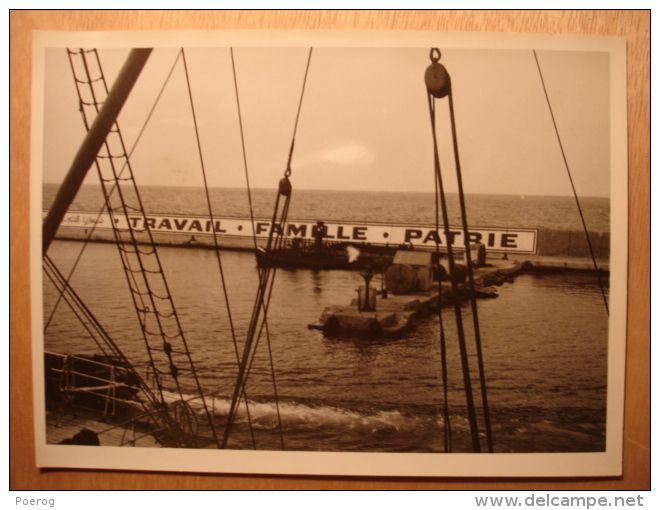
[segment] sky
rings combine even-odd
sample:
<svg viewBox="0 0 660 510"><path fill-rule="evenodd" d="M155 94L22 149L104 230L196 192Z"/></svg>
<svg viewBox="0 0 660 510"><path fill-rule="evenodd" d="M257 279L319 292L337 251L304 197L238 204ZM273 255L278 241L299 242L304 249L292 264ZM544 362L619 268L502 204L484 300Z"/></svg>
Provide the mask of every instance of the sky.
<svg viewBox="0 0 660 510"><path fill-rule="evenodd" d="M429 62L429 48L318 48L313 49L295 140L291 180L295 189L315 189L434 192L432 137L424 74ZM532 50L442 49L441 60L452 80L458 148L465 192L522 195L572 195L572 191ZM309 52L308 47L274 48L236 47L234 53L238 99L229 47L185 49L185 54L205 169L210 187L246 187L246 175L239 119L239 103L244 135L248 177L253 188L274 188L285 171ZM135 145L131 160L137 183L143 185L202 186L204 180L180 48L155 48L117 121L128 149ZM607 52L538 50L538 58L569 166L579 196L610 196L610 60ZM61 182L84 136L70 65L64 48L46 49L44 80L43 182ZM439 150L446 192L457 191L447 99L436 99ZM128 54L128 49L99 49L100 58L108 84L112 83ZM146 127L145 122L171 69L172 74ZM97 182L94 174L85 182Z"/></svg>

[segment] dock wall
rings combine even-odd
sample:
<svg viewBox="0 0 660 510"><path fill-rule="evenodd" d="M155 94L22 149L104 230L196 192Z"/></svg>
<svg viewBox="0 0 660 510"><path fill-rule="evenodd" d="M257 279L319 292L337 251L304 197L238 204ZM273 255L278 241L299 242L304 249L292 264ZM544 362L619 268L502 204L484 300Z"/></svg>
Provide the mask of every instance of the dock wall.
<svg viewBox="0 0 660 510"><path fill-rule="evenodd" d="M583 231L539 230L537 244L536 255L551 257L590 258L591 256L587 239ZM589 237L594 253L596 259L608 259L610 255L610 234L607 232L589 232Z"/></svg>
<svg viewBox="0 0 660 510"><path fill-rule="evenodd" d="M591 258L588 242L583 231L538 230L535 255L546 257L569 258ZM211 233L194 233L152 232L155 243L159 245L209 249L214 247L214 239ZM218 244L222 249L237 250L254 250L254 241L252 237L244 236L227 236L217 235ZM589 232L590 238L596 259L608 259L610 254L610 234L606 232ZM61 226L57 233L56 239L83 241L90 236L91 228L84 228ZM114 242L115 238L112 231L108 229L96 229L91 234L90 240L97 242ZM135 233L139 241L146 242L148 239L145 233ZM258 245L264 245L263 239L258 239Z"/></svg>

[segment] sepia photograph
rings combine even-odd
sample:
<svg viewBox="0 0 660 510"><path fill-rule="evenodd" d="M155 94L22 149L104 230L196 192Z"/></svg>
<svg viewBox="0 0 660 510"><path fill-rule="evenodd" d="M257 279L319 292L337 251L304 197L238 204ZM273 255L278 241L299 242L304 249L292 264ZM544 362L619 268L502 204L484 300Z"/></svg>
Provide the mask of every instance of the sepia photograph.
<svg viewBox="0 0 660 510"><path fill-rule="evenodd" d="M420 476L600 476L621 474L627 250L625 39L601 37L417 33L265 32L37 33L34 44L32 162L33 355L38 466L224 472Z"/></svg>

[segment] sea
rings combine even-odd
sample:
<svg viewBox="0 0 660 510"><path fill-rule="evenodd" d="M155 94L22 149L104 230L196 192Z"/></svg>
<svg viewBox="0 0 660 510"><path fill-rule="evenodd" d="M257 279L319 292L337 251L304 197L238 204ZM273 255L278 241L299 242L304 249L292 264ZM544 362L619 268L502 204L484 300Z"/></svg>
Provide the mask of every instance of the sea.
<svg viewBox="0 0 660 510"><path fill-rule="evenodd" d="M433 193L308 190L293 189L289 215L290 220L321 220L325 221L402 223L425 225L435 225L435 199ZM468 222L471 227L551 229L582 232L583 226L574 197L561 196L465 194ZM196 187L140 186L140 199L147 214L210 215L205 189ZM249 196L244 188L209 188L209 196L214 217L263 218L272 218L276 189L252 189ZM588 231L610 232L610 199L602 197L580 197L579 202ZM73 211L99 212L104 202L99 185L84 185L69 209ZM457 226L461 224L458 194L447 194L447 205L450 225ZM56 194L59 185L44 184L43 208L48 209Z"/></svg>
<svg viewBox="0 0 660 510"><path fill-rule="evenodd" d="M473 446L453 308L421 319L412 333L396 340L377 340L346 336L327 338L321 331L308 329L328 306L349 304L363 280L355 271L277 270L268 315L269 342L262 338L247 384L247 409L242 405L227 446L237 449L355 452L472 452ZM499 298L478 300L478 314L493 450L500 453L593 452L606 450L608 317L596 275L592 272L572 271L561 273L523 274L497 288ZM257 262L252 252L221 251L222 274L214 251L162 246L157 250L204 391L214 394L214 420L222 429L238 372L233 337L242 345L246 337L258 285ZM70 283L136 368L146 371L147 355L116 247L107 243L84 243L57 240L48 253L65 275L77 264ZM290 219L434 224L435 202L432 194L293 190ZM573 197L467 195L467 212L470 226L581 230L582 223ZM58 298L55 290L44 277L44 349L62 353L93 354L98 350L72 312ZM180 187L141 187L141 199L148 214L209 214L203 189ZM215 217L250 217L249 201L245 189L210 189L211 201ZM461 308L466 331L480 442L485 450L485 420L470 307ZM580 202L589 230L609 232L609 199L581 197ZM98 186L84 186L70 210L98 212L103 201ZM276 190L251 190L254 217L271 217ZM442 328L446 340L447 384L443 385L440 342ZM459 224L458 199L449 195L450 223ZM54 196L55 186L45 185L43 206L47 210Z"/></svg>

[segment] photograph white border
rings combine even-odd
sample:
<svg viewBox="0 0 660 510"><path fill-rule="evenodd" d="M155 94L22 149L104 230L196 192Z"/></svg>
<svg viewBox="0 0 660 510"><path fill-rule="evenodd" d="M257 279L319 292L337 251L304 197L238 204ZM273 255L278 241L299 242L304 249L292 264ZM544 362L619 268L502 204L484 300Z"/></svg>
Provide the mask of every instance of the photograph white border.
<svg viewBox="0 0 660 510"><path fill-rule="evenodd" d="M622 467L622 447L627 289L627 201L626 42L623 38L587 36L539 35L406 31L247 31L210 31L34 32L33 67L30 201L31 225L32 342L34 383L34 408L37 467L108 469L162 471L363 476L523 477L558 476L620 476ZM500 454L445 454L292 452L127 448L97 447L46 445L43 386L43 340L41 248L41 175L43 123L44 48L68 46L106 48L159 47L289 47L293 46L336 47L424 47L603 51L611 54L611 200L610 309L606 451L601 453Z"/></svg>

